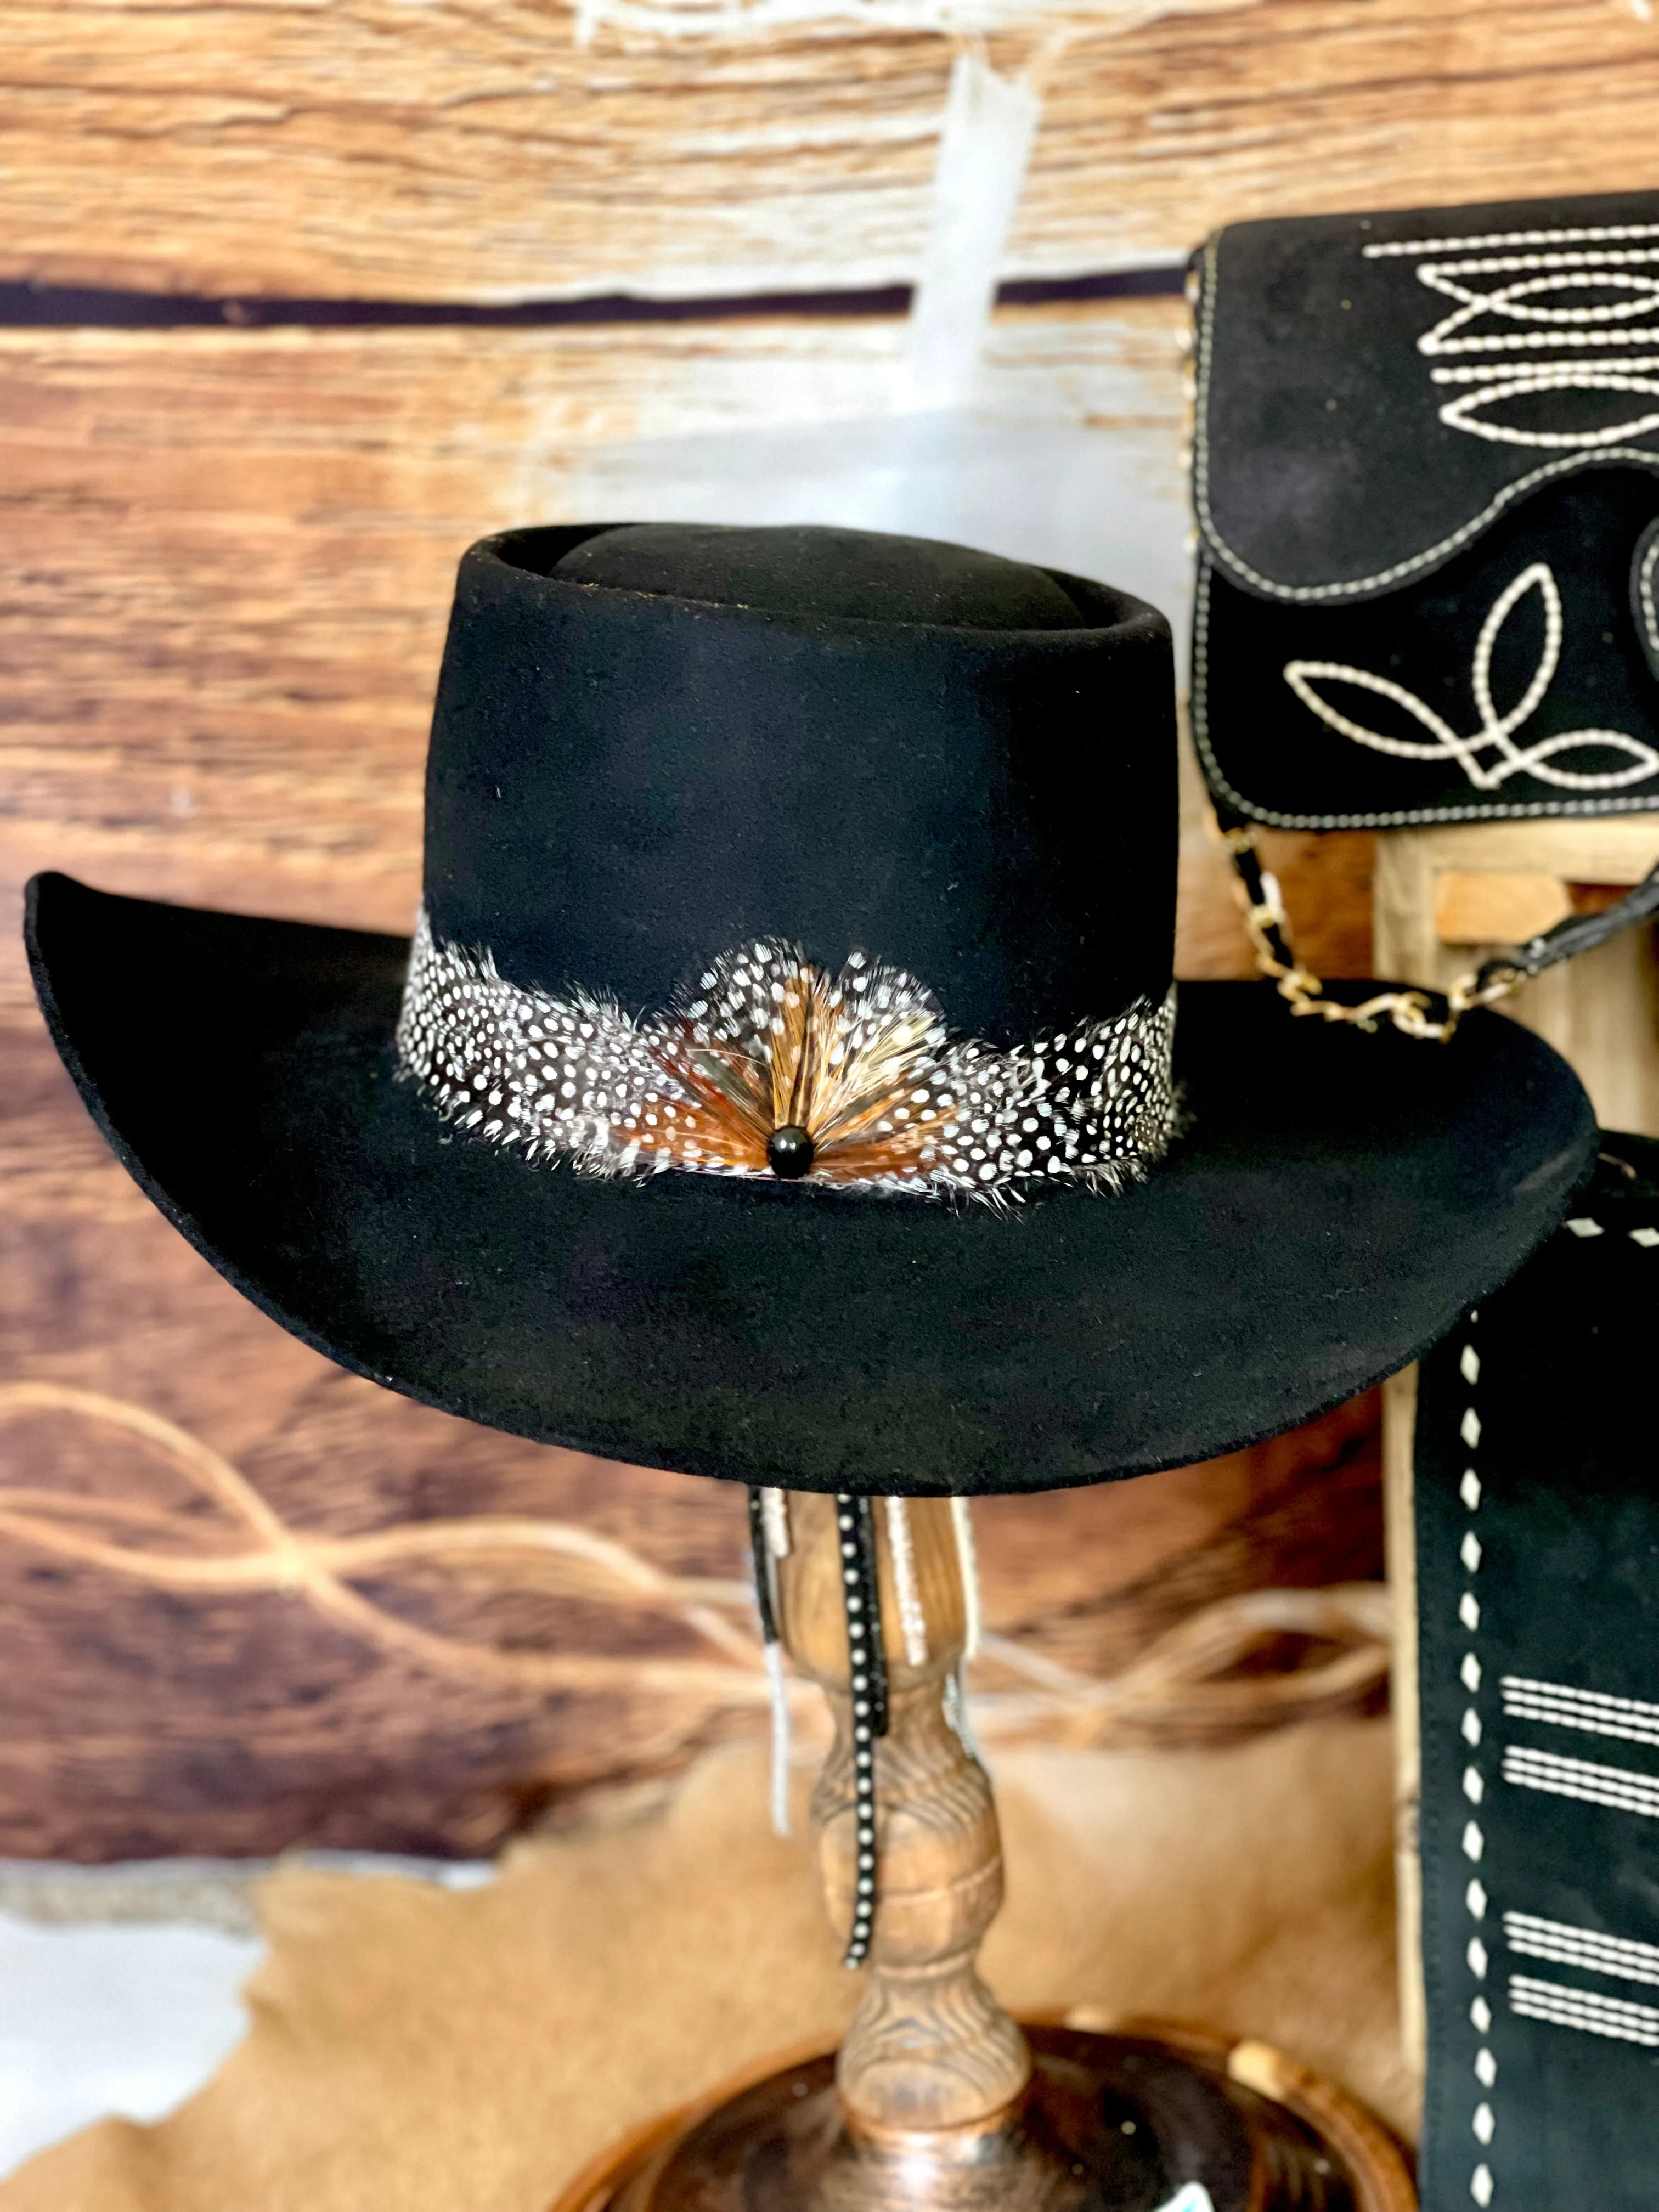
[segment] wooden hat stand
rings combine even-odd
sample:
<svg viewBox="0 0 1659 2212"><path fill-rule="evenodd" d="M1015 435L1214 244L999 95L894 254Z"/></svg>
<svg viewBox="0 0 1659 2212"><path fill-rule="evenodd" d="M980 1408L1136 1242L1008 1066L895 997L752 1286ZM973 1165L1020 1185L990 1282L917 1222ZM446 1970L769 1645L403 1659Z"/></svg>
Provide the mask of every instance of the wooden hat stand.
<svg viewBox="0 0 1659 2212"><path fill-rule="evenodd" d="M967 1644L966 1582L949 1501L908 1502L909 1624L902 1624L888 1527L875 1515L881 1630L888 1670L888 1732L874 1741L877 1898L863 2001L840 2051L792 2053L618 2143L564 2191L553 2212L1412 2212L1417 2201L1403 2154L1384 2128L1346 2094L1260 2045L1147 2026L1108 2035L1047 2022L1016 2025L977 1978L975 1959L1003 1896L999 1826L989 1782L947 1714L946 1694ZM790 1494L787 1551L774 1559L780 1632L793 1660L830 1698L836 1733L812 1801L811 1823L832 1920L853 1925L858 1877L854 1706L836 1504L830 1497Z"/></svg>

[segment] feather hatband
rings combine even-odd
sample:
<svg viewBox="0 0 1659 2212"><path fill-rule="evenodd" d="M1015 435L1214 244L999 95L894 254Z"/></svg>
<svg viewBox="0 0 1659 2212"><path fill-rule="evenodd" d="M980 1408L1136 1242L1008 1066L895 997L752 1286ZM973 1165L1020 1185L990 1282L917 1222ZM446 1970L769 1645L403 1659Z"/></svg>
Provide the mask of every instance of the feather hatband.
<svg viewBox="0 0 1659 2212"><path fill-rule="evenodd" d="M714 960L693 991L664 1013L634 1018L611 1000L578 991L560 999L502 978L489 951L438 944L423 912L416 933L396 1040L400 1064L456 1126L536 1158L562 1155L584 1173L638 1177L672 1169L732 1176L772 1176L881 1193L969 1197L995 1205L1019 1197L1022 1182L1066 1181L1113 1192L1141 1176L1168 1146L1176 1117L1170 1073L1176 991L1010 1052L951 1036L936 1000L914 976L855 950L836 977L781 939L760 939Z"/></svg>

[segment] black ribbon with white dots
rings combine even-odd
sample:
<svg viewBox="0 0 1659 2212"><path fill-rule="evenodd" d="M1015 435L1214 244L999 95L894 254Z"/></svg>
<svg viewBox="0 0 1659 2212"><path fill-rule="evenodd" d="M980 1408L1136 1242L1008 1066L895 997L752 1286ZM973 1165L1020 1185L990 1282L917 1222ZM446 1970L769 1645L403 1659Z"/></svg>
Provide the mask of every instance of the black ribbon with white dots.
<svg viewBox="0 0 1659 2212"><path fill-rule="evenodd" d="M848 1638L856 1850L854 1917L843 1963L849 1969L862 1964L869 1951L877 1891L875 1741L888 1732L888 1685L880 1614L874 1520L870 1499L839 1494L836 1499L837 1532Z"/></svg>

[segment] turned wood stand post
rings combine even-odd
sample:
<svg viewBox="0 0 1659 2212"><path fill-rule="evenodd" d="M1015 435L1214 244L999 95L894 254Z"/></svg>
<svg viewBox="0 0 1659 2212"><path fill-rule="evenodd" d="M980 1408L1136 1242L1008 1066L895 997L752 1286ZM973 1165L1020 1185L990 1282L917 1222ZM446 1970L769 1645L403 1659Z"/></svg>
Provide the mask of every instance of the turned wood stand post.
<svg viewBox="0 0 1659 2212"><path fill-rule="evenodd" d="M875 2127L913 2130L981 2122L1008 2108L1026 2085L1032 2064L1024 2035L977 1978L975 1954L1002 1902L1002 1862L996 1812L988 1779L945 1717L945 1683L964 1654L966 1607L954 1524L947 1501L915 1500L906 1507L927 1650L921 1664L908 1660L883 1501L877 1501L875 1520L884 1642L889 1679L889 1733L875 1742L878 1894L865 1996L839 2056L837 2079L849 2116ZM812 1797L812 1822L830 1915L842 1934L852 1924L856 1859L849 1658L834 1500L797 1493L789 1499L792 1550L779 1564L780 1628L793 1660L825 1691L835 1717L836 1740Z"/></svg>

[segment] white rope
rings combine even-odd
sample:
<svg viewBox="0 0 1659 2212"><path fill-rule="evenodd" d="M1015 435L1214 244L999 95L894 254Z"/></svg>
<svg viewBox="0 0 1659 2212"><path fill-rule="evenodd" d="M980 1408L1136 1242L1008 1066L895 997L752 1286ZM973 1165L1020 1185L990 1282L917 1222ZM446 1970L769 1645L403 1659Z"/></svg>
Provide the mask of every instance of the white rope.
<svg viewBox="0 0 1659 2212"><path fill-rule="evenodd" d="M915 1569L915 1553L906 1498L890 1496L885 1499L890 1553L906 1662L916 1668L925 1665L928 1654L926 1622Z"/></svg>
<svg viewBox="0 0 1659 2212"><path fill-rule="evenodd" d="M969 1712L963 1668L979 1651L982 1628L982 1610L976 1557L969 1501L965 1497L953 1496L951 1501L953 1530L956 1540L964 1615L964 1639L962 1660L946 1680L945 1692L945 1716L969 1757L984 1763Z"/></svg>
<svg viewBox="0 0 1659 2212"><path fill-rule="evenodd" d="M927 410L961 406L971 398L1009 239L1018 210L1042 108L1041 94L1028 79L1000 75L977 41L958 52L953 67L936 155L929 234L918 269L907 332L906 373L910 407Z"/></svg>
<svg viewBox="0 0 1659 2212"><path fill-rule="evenodd" d="M771 1726L771 1816L775 1834L785 1838L791 1834L789 1796L791 1738L791 1718L787 1682L784 1670L781 1645L769 1641L763 1646L770 1695Z"/></svg>
<svg viewBox="0 0 1659 2212"><path fill-rule="evenodd" d="M944 1685L943 1706L945 1719L968 1756L983 1766L986 1763L969 1711L959 1666L947 1673Z"/></svg>
<svg viewBox="0 0 1659 2212"><path fill-rule="evenodd" d="M791 1713L781 1643L763 1638L763 1650L769 1694L771 1728L771 1815L774 1832L781 1838L790 1835L789 1778L791 1744ZM777 1562L789 1556L791 1543L787 1493L780 1488L763 1486L759 1492L764 1557L757 1559L757 1571L767 1577L773 1615L776 1617L778 1596Z"/></svg>

